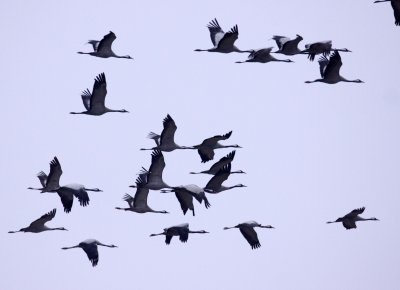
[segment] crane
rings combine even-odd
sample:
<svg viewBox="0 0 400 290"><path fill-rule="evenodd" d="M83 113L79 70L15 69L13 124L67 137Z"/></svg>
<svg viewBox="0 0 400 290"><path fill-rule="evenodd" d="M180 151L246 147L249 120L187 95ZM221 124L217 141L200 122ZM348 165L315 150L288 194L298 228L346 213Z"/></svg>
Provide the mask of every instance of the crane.
<svg viewBox="0 0 400 290"><path fill-rule="evenodd" d="M374 1L374 3L391 2L391 5L393 9L395 21L395 25L398 26L400 26L400 0L376 0L378 1Z"/></svg>
<svg viewBox="0 0 400 290"><path fill-rule="evenodd" d="M246 187L246 186L242 184L238 184L233 186L223 186L222 183L226 180L227 180L230 174L231 166L231 164L226 164L223 168L219 170L217 174L212 177L204 188L204 191L208 193L216 194L236 187Z"/></svg>
<svg viewBox="0 0 400 290"><path fill-rule="evenodd" d="M334 51L328 60L325 56L320 57L319 62L320 69L321 79L317 79L313 81L306 81L305 83L323 82L329 84L335 84L339 82L346 82L361 83L365 83L359 79L353 80L348 80L340 75L340 70L342 63L341 57L338 51Z"/></svg>
<svg viewBox="0 0 400 290"><path fill-rule="evenodd" d="M213 160L214 156L214 149L225 148L233 147L234 148L241 148L238 144L232 145L223 145L218 142L229 138L231 136L232 132L232 131L229 132L223 135L216 135L212 137L205 139L202 143L198 145L192 146L192 148L197 149L203 163Z"/></svg>
<svg viewBox="0 0 400 290"><path fill-rule="evenodd" d="M256 227L274 229L274 227L270 225L268 225L264 226L254 221L249 221L247 222L241 223L235 226L231 227L224 227L224 230L226 230L234 228L239 228L240 231L244 237L250 245L252 249L256 249L260 247L261 247L261 245L259 241L258 236L254 228Z"/></svg>
<svg viewBox="0 0 400 290"><path fill-rule="evenodd" d="M265 48L254 50L249 55L247 60L243 61L236 61L236 63L256 62L260 63L277 62L293 62L292 60L288 59L277 59L273 56L271 54L273 47L268 47L270 48Z"/></svg>
<svg viewBox="0 0 400 290"><path fill-rule="evenodd" d="M90 201L87 191L98 192L102 192L102 190L98 188L86 188L84 185L76 183L72 183L70 184L64 185L60 187L57 191L63 205L65 213L69 213L71 211L73 203L73 197L75 196L78 200L81 206L85 207L85 206L89 205L89 201Z"/></svg>
<svg viewBox="0 0 400 290"><path fill-rule="evenodd" d="M215 163L210 167L210 169L199 172L190 172L190 174L209 174L214 175L224 166L232 162L234 158L235 154L236 151L234 150L228 154ZM241 170L236 170L238 171L231 171L230 174L238 173L243 174L247 173Z"/></svg>
<svg viewBox="0 0 400 290"><path fill-rule="evenodd" d="M341 222L346 229L348 230L357 228L356 223L358 221L366 221L370 220L375 221L379 221L378 219L374 217L370 218L363 218L359 216L359 215L363 213L365 209L365 207L360 207L362 208L355 209L353 210L349 213L344 216L339 218L335 221L328 221L327 224Z"/></svg>
<svg viewBox="0 0 400 290"><path fill-rule="evenodd" d="M168 246L169 245L173 236L179 236L179 238L182 243L186 243L188 239L190 233L197 233L201 234L210 233L204 230L197 231L193 231L189 230L189 225L188 223L184 223L179 225L178 225L167 228L165 228L163 232L158 234L151 234L150 237L161 235L166 235L165 242Z"/></svg>
<svg viewBox="0 0 400 290"><path fill-rule="evenodd" d="M173 187L171 189L163 190L160 191L164 193L169 192L175 192L175 194L181 206L181 208L184 214L184 216L189 208L192 212L193 216L195 216L195 213L193 203L193 197L201 204L204 199L205 208L209 208L211 205L208 201L208 200L203 189L202 188L198 186L193 184L188 184L190 185L185 185Z"/></svg>
<svg viewBox="0 0 400 290"><path fill-rule="evenodd" d="M154 210L148 206L147 202L149 191L149 190L146 186L146 182L139 176L136 180L136 187L137 189L134 197L128 194L124 194L123 200L127 202L129 206L128 208L124 208L116 207L116 209L121 210L130 211L138 213L145 213L149 212L156 213L161 213L165 214L170 213L164 210L159 211L155 210Z"/></svg>
<svg viewBox="0 0 400 290"><path fill-rule="evenodd" d="M142 148L139 150L153 150L157 149L161 151L170 152L176 149L192 149L194 148L184 146L180 146L175 143L174 138L175 133L177 129L175 122L169 114L167 114L163 121L163 130L161 134L162 135L159 135L153 132L148 133L148 138L153 139L156 143L156 147L145 149L147 148Z"/></svg>
<svg viewBox="0 0 400 290"><path fill-rule="evenodd" d="M126 109L116 110L110 109L105 106L105 99L107 92L107 87L106 78L104 72L96 76L93 88L92 93L90 93L89 89L84 90L81 95L84 107L86 108L86 111L80 112L70 112L70 114L84 114L88 115L99 116L109 112L129 113Z"/></svg>
<svg viewBox="0 0 400 290"><path fill-rule="evenodd" d="M220 26L216 18L211 20L207 26L209 30L212 43L213 43L214 47L209 49L195 49L195 51L204 51L213 52L226 53L237 52L242 53L251 52L251 50L245 51L238 49L234 44L237 39L239 34L237 25L231 28L231 30L225 33Z"/></svg>
<svg viewBox="0 0 400 290"><path fill-rule="evenodd" d="M56 209L54 209L49 212L43 215L39 218L32 222L28 227L22 228L20 230L16 231L10 231L7 233L27 232L35 233L39 233L44 231L57 230L61 230L68 231L64 227L50 228L45 225L46 223L50 221L55 217L56 213Z"/></svg>
<svg viewBox="0 0 400 290"><path fill-rule="evenodd" d="M92 52L78 52L78 54L86 54L94 56L103 58L107 58L112 57L119 58L134 59L128 55L123 56L119 56L115 54L112 50L112 44L116 38L116 35L111 31L106 35L105 35L101 41L93 40L89 40L88 43L92 45L94 51Z"/></svg>
<svg viewBox="0 0 400 290"><path fill-rule="evenodd" d="M84 241L75 246L69 247L64 247L60 249L66 250L68 249L79 248L83 249L91 263L94 268L98 263L99 257L98 250L98 246L103 246L111 248L115 248L118 247L112 244L110 245L104 244L95 239L88 239Z"/></svg>

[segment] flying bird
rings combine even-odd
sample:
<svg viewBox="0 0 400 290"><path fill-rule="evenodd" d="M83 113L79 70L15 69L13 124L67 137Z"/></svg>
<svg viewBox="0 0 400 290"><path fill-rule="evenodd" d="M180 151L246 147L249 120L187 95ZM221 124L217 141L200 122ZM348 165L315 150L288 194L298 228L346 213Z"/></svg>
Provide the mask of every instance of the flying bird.
<svg viewBox="0 0 400 290"><path fill-rule="evenodd" d="M87 188L83 185L82 184L72 183L73 184L69 184L61 186L57 191L63 205L65 213L69 213L71 211L73 204L73 200L75 196L79 201L80 205L84 207L88 205L90 200L87 191L98 192L102 192L102 190L98 188Z"/></svg>
<svg viewBox="0 0 400 290"><path fill-rule="evenodd" d="M92 264L93 268L94 267L98 264L99 257L98 250L98 245L113 248L118 247L112 244L110 245L104 244L94 239L88 239L84 241L75 246L70 247L66 247L60 248L64 250L76 248L82 248L85 252L87 254L88 258Z"/></svg>
<svg viewBox="0 0 400 290"><path fill-rule="evenodd" d="M167 228L165 228L163 232L158 234L151 234L150 237L161 235L166 235L165 242L168 246L169 245L173 236L179 236L179 238L182 243L186 243L188 239L189 235L189 233L201 233L199 234L210 233L204 230L197 231L193 231L189 230L189 224L187 223L186 223L178 225Z"/></svg>
<svg viewBox="0 0 400 290"><path fill-rule="evenodd" d="M237 25L231 28L231 30L226 33L223 31L216 19L210 21L207 27L209 29L211 40L214 46L213 48L207 49L197 49L194 51L206 51L211 52L228 53L235 52L246 53L246 52L250 53L252 51L243 51L237 48L234 44L237 39L239 34Z"/></svg>
<svg viewBox="0 0 400 290"><path fill-rule="evenodd" d="M347 230L355 228L357 228L356 223L358 221L369 221L367 220L379 221L376 217L370 218L363 218L359 216L359 215L363 213L365 209L365 207L361 207L363 208L354 209L349 213L344 216L339 218L335 221L328 221L327 224L341 222L343 225Z"/></svg>
<svg viewBox="0 0 400 290"><path fill-rule="evenodd" d="M20 230L16 231L10 231L7 233L27 232L35 233L39 233L44 231L57 230L68 230L63 227L53 228L48 228L45 224L50 221L55 217L56 213L56 209L53 209L53 210L43 215L39 218L32 222L28 227L22 228Z"/></svg>
<svg viewBox="0 0 400 290"><path fill-rule="evenodd" d="M199 172L190 172L190 174L208 174L215 175L221 169L226 165L232 162L234 158L235 154L236 151L234 150L222 158L211 166L210 169ZM239 173L244 174L245 172L241 170L236 170L238 171L231 171L230 174Z"/></svg>
<svg viewBox="0 0 400 290"><path fill-rule="evenodd" d="M297 33L296 38L292 39L288 38L289 37L274 35L272 38L276 43L278 47L278 50L272 53L278 53L291 56L294 55L303 53L302 52L298 47L299 42L300 42L304 39L299 35Z"/></svg>
<svg viewBox="0 0 400 290"><path fill-rule="evenodd" d="M392 6L394 12L395 24L396 26L400 26L400 0L377 0L379 1L374 1L374 3L391 2L391 6Z"/></svg>
<svg viewBox="0 0 400 290"><path fill-rule="evenodd" d="M244 61L236 61L236 63L256 62L260 63L277 62L293 62L292 60L288 59L283 59L285 60L280 59L276 59L275 57L271 55L272 47L268 47L270 48L266 48L255 50L253 50L248 57L248 59Z"/></svg>
<svg viewBox="0 0 400 290"><path fill-rule="evenodd" d="M88 44L92 44L94 52L78 52L78 54L88 54L94 56L103 58L107 58L112 57L119 58L134 59L128 55L123 56L119 56L115 54L112 50L112 44L116 38L116 35L111 31L106 35L105 35L101 41L94 40L90 40L89 39Z"/></svg>
<svg viewBox="0 0 400 290"><path fill-rule="evenodd" d="M42 192L40 193L47 192L54 192L60 187L59 182L61 175L62 175L62 171L60 163L57 157L54 157L52 161L51 159L50 166L50 171L48 176L42 171L37 174L37 176L42 186L43 187L39 188L28 187L28 189L35 190L39 190Z"/></svg>
<svg viewBox="0 0 400 290"><path fill-rule="evenodd" d="M109 112L113 112L128 113L126 109L116 110L110 109L105 106L105 99L107 92L107 87L105 74L101 72L95 79L93 89L91 94L89 89L84 90L81 95L84 107L86 108L86 111L80 112L70 112L70 114L84 114L88 115L99 116Z"/></svg>
<svg viewBox="0 0 400 290"><path fill-rule="evenodd" d="M165 165L164 156L160 150L154 150L151 155L152 157L152 161L149 170L143 169L139 175L145 182L145 187L151 190L160 190L164 188L172 188L164 182L162 176ZM131 185L130 187L136 188L138 185Z"/></svg>
<svg viewBox="0 0 400 290"><path fill-rule="evenodd" d="M256 249L260 247L261 247L261 245L259 241L258 236L254 228L257 227L274 229L272 228L275 228L270 225L264 226L254 221L250 221L242 223L232 227L224 227L224 230L226 230L234 228L239 228L240 231L244 237L250 245L252 249Z"/></svg>
<svg viewBox="0 0 400 290"><path fill-rule="evenodd" d="M225 148L233 147L234 148L242 148L238 145L223 145L218 142L229 138L231 136L232 132L232 131L229 132L223 135L217 135L210 138L205 139L202 143L198 145L192 146L192 148L197 149L203 163L213 160L214 156L214 149Z"/></svg>
<svg viewBox="0 0 400 290"><path fill-rule="evenodd" d="M342 63L341 57L338 51L334 51L331 55L329 59L324 56L320 57L319 62L320 69L321 79L317 79L313 81L306 81L305 83L323 82L329 84L335 84L339 82L346 82L361 83L365 83L359 79L353 80L348 80L340 75L340 70Z"/></svg>
<svg viewBox="0 0 400 290"><path fill-rule="evenodd" d="M316 55L321 54L325 57L329 55L331 51L351 52L349 49L345 48L340 49L332 48L332 41L328 40L330 41L322 41L309 44L305 44L305 50L302 51L302 54L308 54L308 60L309 58L311 62L312 61L314 60Z"/></svg>
<svg viewBox="0 0 400 290"><path fill-rule="evenodd" d="M194 149L190 147L181 146L177 145L174 140L175 133L177 129L175 122L169 114L164 118L163 123L163 130L161 134L162 135L159 135L153 132L148 133L148 138L153 139L156 143L157 146L152 148L144 149L146 148L142 148L139 150L153 150L157 149L161 151L170 152L176 149Z"/></svg>
<svg viewBox="0 0 400 290"><path fill-rule="evenodd" d="M134 197L128 194L124 194L123 200L127 202L129 206L128 208L124 208L116 207L116 209L121 210L130 211L138 213L148 213L146 212L160 213L167 214L168 212L164 210L160 211L154 210L148 206L147 200L148 198L149 190L150 189L146 188L146 184L144 180L139 176L136 180L136 187L137 189Z"/></svg>
<svg viewBox="0 0 400 290"><path fill-rule="evenodd" d="M223 191L229 190L236 187L246 187L246 186L242 184L238 184L233 186L223 186L222 183L227 180L230 174L231 168L231 164L226 164L223 168L219 170L217 174L212 177L204 188L204 192L215 194L219 193Z"/></svg>
<svg viewBox="0 0 400 290"><path fill-rule="evenodd" d="M205 208L209 208L211 205L208 201L208 200L203 189L200 187L196 185L192 184L189 185L179 186L166 190L162 190L160 191L164 193L169 192L175 192L175 194L181 206L181 208L184 214L184 216L189 209L192 211L193 216L195 216L195 213L193 203L193 197L201 204L204 199Z"/></svg>

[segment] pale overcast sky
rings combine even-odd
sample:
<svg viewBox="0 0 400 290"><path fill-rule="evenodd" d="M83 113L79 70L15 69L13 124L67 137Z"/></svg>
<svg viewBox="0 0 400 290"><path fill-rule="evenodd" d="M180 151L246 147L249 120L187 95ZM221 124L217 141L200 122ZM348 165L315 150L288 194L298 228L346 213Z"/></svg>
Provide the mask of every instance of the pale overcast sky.
<svg viewBox="0 0 400 290"><path fill-rule="evenodd" d="M2 247L0 289L14 290L27 289L54 290L89 289L216 289L335 290L398 289L399 259L400 146L399 27L395 26L391 3L373 4L373 0L305 1L96 1L4 1L0 2L0 20L3 41L0 73L3 108L1 116L2 132L0 174L3 178L0 198ZM182 145L196 145L209 136L234 131L225 144L240 144L232 168L245 170L247 174L234 174L227 180L226 185L241 183L249 186L209 196L212 207L207 210L196 202L196 216L183 215L174 194L149 193L151 208L170 211L169 215L130 213L115 210L115 206L127 206L121 197L126 193L135 194L132 185L139 169L150 165L150 151L138 151L143 147L153 146L153 141L145 138L149 131L161 132L163 118L169 113L177 123L176 142ZM364 84L339 83L335 85L303 83L319 77L318 61L311 62L303 56L290 57L295 63L237 64L233 62L246 59L247 54L222 54L192 51L198 48L212 48L207 23L216 17L225 32L238 23L239 35L236 45L242 49L275 46L272 35L303 36L300 48L313 41L332 40L335 48L349 48L353 53L342 53L342 75L350 79L362 79ZM54 156L58 157L64 170L60 184L75 182L105 190L90 193L90 205L84 208L75 201L71 214L65 214L57 194L26 190L28 186L39 186L36 173L49 170L49 162ZM207 169L212 163L202 164L195 150L164 152L166 164L164 179L170 185L193 184L205 186L210 176L192 175L188 172ZM94 77L105 72L108 88L106 103L111 108L129 110L129 114L107 114L100 117L68 114L83 109L80 94L86 88L92 90ZM118 36L112 47L117 54L130 55L135 59L102 59L75 53L91 50L88 39L100 39L111 30ZM223 226L232 226L248 220L274 225L276 230L257 229L262 248L252 250L238 230L222 231ZM162 237L148 237L166 227L188 221L192 230L208 230L210 235L192 235L185 245L175 237L167 247ZM56 207L57 215L47 226L66 227L69 231L8 234L9 230L19 229ZM94 269L81 249L62 251L61 247L74 245L88 238L118 245L115 249L99 247L100 263ZM347 231L339 224L325 224L361 206L366 207L363 217L378 217L380 222L360 222L357 229ZM229 153L229 148L216 151L215 161Z"/></svg>

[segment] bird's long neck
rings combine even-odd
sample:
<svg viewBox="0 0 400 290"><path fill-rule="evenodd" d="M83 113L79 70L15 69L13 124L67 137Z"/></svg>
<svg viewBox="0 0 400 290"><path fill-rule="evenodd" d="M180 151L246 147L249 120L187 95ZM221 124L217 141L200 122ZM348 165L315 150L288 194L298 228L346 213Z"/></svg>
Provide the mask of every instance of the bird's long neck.
<svg viewBox="0 0 400 290"><path fill-rule="evenodd" d="M150 237L162 235L165 235L165 232L162 233L154 234L149 235L151 236Z"/></svg>
<svg viewBox="0 0 400 290"><path fill-rule="evenodd" d="M189 230L189 233L195 233L204 234L207 232L203 231L193 231Z"/></svg>
<svg viewBox="0 0 400 290"><path fill-rule="evenodd" d="M241 174L245 172L242 171L231 171L230 174Z"/></svg>
<svg viewBox="0 0 400 290"><path fill-rule="evenodd" d="M116 246L113 245L110 245L104 244L100 242L97 242L97 245L108 247L112 248Z"/></svg>
<svg viewBox="0 0 400 290"><path fill-rule="evenodd" d="M63 247L62 249L64 250L76 248L80 248L80 246L78 245L70 247Z"/></svg>
<svg viewBox="0 0 400 290"><path fill-rule="evenodd" d="M203 171L201 172L190 172L190 174L201 174L206 173L208 172Z"/></svg>
<svg viewBox="0 0 400 290"><path fill-rule="evenodd" d="M154 210L150 209L150 212L156 213L167 214L168 212L164 210L157 211L159 210Z"/></svg>
<svg viewBox="0 0 400 290"><path fill-rule="evenodd" d="M240 53L251 53L254 51L252 50L241 50L235 46L233 47L233 51Z"/></svg>
<svg viewBox="0 0 400 290"><path fill-rule="evenodd" d="M214 48L210 49L195 49L194 51L200 52L209 51L213 51Z"/></svg>
<svg viewBox="0 0 400 290"><path fill-rule="evenodd" d="M223 229L225 230L237 228L237 226L232 226L234 227L224 227Z"/></svg>
<svg viewBox="0 0 400 290"><path fill-rule="evenodd" d="M92 188L94 189L86 188L87 187L83 188L87 191L91 191L96 192L102 191L96 188Z"/></svg>
<svg viewBox="0 0 400 290"><path fill-rule="evenodd" d="M283 62L293 62L289 59L275 59L272 61Z"/></svg>
<svg viewBox="0 0 400 290"><path fill-rule="evenodd" d="M239 146L235 145L223 145L219 143L217 143L215 147L216 148L228 148L232 147L235 148Z"/></svg>
<svg viewBox="0 0 400 290"><path fill-rule="evenodd" d="M363 218L358 216L356 220L359 221L368 221L372 220L376 221L377 219L373 217L374 218Z"/></svg>
<svg viewBox="0 0 400 290"><path fill-rule="evenodd" d="M127 211L131 209L132 208L125 208L115 207L115 209Z"/></svg>
<svg viewBox="0 0 400 290"><path fill-rule="evenodd" d="M313 81L307 81L304 83L310 83L321 82L324 80L322 79L317 79Z"/></svg>
<svg viewBox="0 0 400 290"><path fill-rule="evenodd" d="M45 188L38 188L28 187L28 189L33 190L42 190Z"/></svg>
<svg viewBox="0 0 400 290"><path fill-rule="evenodd" d="M66 230L66 229L62 227L57 227L59 228L46 228L46 230Z"/></svg>
<svg viewBox="0 0 400 290"><path fill-rule="evenodd" d="M78 54L82 54L95 55L95 52L77 52Z"/></svg>
<svg viewBox="0 0 400 290"><path fill-rule="evenodd" d="M117 110L106 108L106 112L115 112L126 113L128 112L124 109Z"/></svg>
<svg viewBox="0 0 400 290"><path fill-rule="evenodd" d="M376 0L378 1L374 1L374 3L389 2L392 0L390 0Z"/></svg>
<svg viewBox="0 0 400 290"><path fill-rule="evenodd" d="M70 114L88 114L88 111L83 111L85 112L70 112Z"/></svg>
<svg viewBox="0 0 400 290"><path fill-rule="evenodd" d="M341 76L340 75L340 79L342 82L346 82L357 83L360 81L356 80L350 80L346 79Z"/></svg>
<svg viewBox="0 0 400 290"><path fill-rule="evenodd" d="M114 54L113 57L118 58L132 59L133 58L128 55L123 56L119 56Z"/></svg>
<svg viewBox="0 0 400 290"><path fill-rule="evenodd" d="M12 233L25 232L25 228L17 231L10 231L7 233Z"/></svg>

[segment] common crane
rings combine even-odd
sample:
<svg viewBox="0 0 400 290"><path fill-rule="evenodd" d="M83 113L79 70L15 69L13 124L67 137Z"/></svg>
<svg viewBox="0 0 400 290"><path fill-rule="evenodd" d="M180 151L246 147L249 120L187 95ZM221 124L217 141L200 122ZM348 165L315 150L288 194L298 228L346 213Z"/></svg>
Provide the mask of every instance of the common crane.
<svg viewBox="0 0 400 290"><path fill-rule="evenodd" d="M57 191L63 205L64 209L65 212L68 213L72 210L73 201L74 195L78 200L80 204L80 205L84 207L88 205L90 200L87 191L98 192L102 192L102 190L98 188L87 188L83 185L82 184L72 183L73 184L69 184L61 186Z"/></svg>
<svg viewBox="0 0 400 290"><path fill-rule="evenodd" d="M42 186L43 187L39 188L28 187L28 189L35 190L39 190L43 193L44 192L54 192L60 187L59 182L62 172L61 166L57 157L54 157L52 161L51 159L50 166L50 171L48 176L42 171L40 171L37 175L38 178Z"/></svg>
<svg viewBox="0 0 400 290"><path fill-rule="evenodd" d="M10 231L7 233L27 232L35 233L39 233L44 231L57 230L68 230L63 227L53 228L48 228L45 224L50 221L55 217L56 213L56 209L53 209L53 210L43 215L39 218L31 223L28 227L22 228L20 230L16 231Z"/></svg>
<svg viewBox="0 0 400 290"><path fill-rule="evenodd" d="M126 109L116 110L110 109L105 106L105 99L107 92L107 87L105 75L104 73L100 73L95 79L93 89L91 94L89 89L84 90L81 95L83 103L87 111L79 112L70 112L70 114L84 114L88 115L99 116L109 112L113 112L128 113Z"/></svg>
<svg viewBox="0 0 400 290"><path fill-rule="evenodd" d="M222 183L226 180L227 180L230 174L231 168L231 164L226 164L223 168L219 170L217 174L212 177L204 188L204 192L215 194L219 193L223 191L229 190L236 187L246 187L246 186L242 184L238 184L233 186L223 186Z"/></svg>
<svg viewBox="0 0 400 290"><path fill-rule="evenodd" d="M340 75L340 69L342 65L341 57L338 51L334 51L330 56L329 60L324 56L320 57L319 62L320 69L321 79L317 79L313 81L306 81L305 83L323 82L329 84L335 84L339 82L343 82L364 83L360 79L352 80L348 80Z"/></svg>
<svg viewBox="0 0 400 290"><path fill-rule="evenodd" d="M179 225L178 225L167 228L165 228L163 232L158 234L151 234L150 237L161 235L165 235L166 237L165 242L168 246L169 245L173 236L179 236L179 238L182 243L186 243L188 239L189 235L189 233L197 233L201 234L210 233L204 230L197 231L193 231L189 230L189 225L188 223L184 223Z"/></svg>
<svg viewBox="0 0 400 290"><path fill-rule="evenodd" d="M214 46L213 48L207 49L195 49L195 51L206 51L210 52L229 53L234 52L245 53L249 53L252 51L244 51L237 48L234 44L238 37L239 32L238 31L238 25L233 26L229 32L225 33L220 26L216 18L210 21L207 27L209 29L211 40Z"/></svg>
<svg viewBox="0 0 400 290"><path fill-rule="evenodd" d="M161 213L165 214L170 213L164 210L159 211L155 210L154 210L148 206L147 201L149 190L146 186L146 182L139 176L136 180L136 187L137 189L134 197L128 194L124 194L123 200L127 202L129 206L128 208L124 208L116 207L116 209L121 210L130 211L138 213L145 213L149 212L156 213Z"/></svg>
<svg viewBox="0 0 400 290"><path fill-rule="evenodd" d="M163 123L163 130L161 134L162 135L159 135L153 132L148 133L148 138L153 139L156 143L157 146L152 148L142 148L139 150L153 150L157 149L161 151L170 152L176 149L192 149L192 148L184 146L180 146L175 143L174 138L175 133L177 129L177 127L174 121L170 115L169 114L164 118Z"/></svg>
<svg viewBox="0 0 400 290"><path fill-rule="evenodd" d="M248 57L248 59L244 61L236 61L236 63L256 62L260 63L277 62L293 62L292 60L288 59L280 60L282 59L277 59L273 56L271 54L273 47L268 47L270 48L266 48L255 50L253 50Z"/></svg>
<svg viewBox="0 0 400 290"><path fill-rule="evenodd" d="M128 55L123 56L119 56L115 54L112 50L112 44L116 38L116 35L111 31L106 35L105 35L101 41L93 40L89 40L89 45L90 43L93 47L94 52L78 52L78 54L88 54L94 56L103 58L107 58L112 57L119 58L134 59Z"/></svg>
<svg viewBox="0 0 400 290"><path fill-rule="evenodd" d="M300 42L304 39L299 35L297 33L296 38L292 39L288 38L289 37L274 35L272 38L276 43L278 47L278 50L272 53L278 53L291 56L294 55L303 53L302 52L298 47L299 42Z"/></svg>
<svg viewBox="0 0 400 290"><path fill-rule="evenodd" d="M218 135L205 139L201 144L193 146L192 148L197 149L203 163L213 160L214 156L214 149L225 148L233 147L234 148L242 148L238 145L223 145L218 142L229 138L231 136L232 132L232 131L229 132L223 135Z"/></svg>
<svg viewBox="0 0 400 290"><path fill-rule="evenodd" d="M190 174L209 174L214 175L224 166L232 162L234 158L235 154L236 151L234 150L222 158L211 166L210 169L199 172L190 172ZM238 171L231 171L230 174L238 173L245 174L245 172L241 170L236 170Z"/></svg>
<svg viewBox="0 0 400 290"><path fill-rule="evenodd" d="M239 228L240 231L244 237L250 245L252 249L256 249L260 247L261 247L256 231L253 229L256 227L273 229L274 227L270 225L264 226L254 221L250 221L242 223L232 227L224 227L224 230L226 230L234 228Z"/></svg>
<svg viewBox="0 0 400 290"><path fill-rule="evenodd" d="M341 222L343 225L347 230L355 228L357 228L356 223L358 221L369 221L367 220L379 221L376 217L370 218L363 218L359 216L359 215L363 213L365 209L365 207L361 207L363 208L354 209L349 213L344 216L339 218L335 221L328 221L327 224Z"/></svg>
<svg viewBox="0 0 400 290"><path fill-rule="evenodd" d="M171 186L170 186L164 182L162 176L165 165L164 157L161 151L159 150L154 150L151 155L152 157L152 162L150 167L148 171L144 169L139 175L146 181L146 183L145 187L151 190L159 190L165 188L171 188ZM138 186L134 185L129 186L135 188Z"/></svg>
<svg viewBox="0 0 400 290"><path fill-rule="evenodd" d="M393 9L394 13L395 20L395 24L396 26L400 26L400 0L377 0L379 1L374 1L374 3L391 2L391 5Z"/></svg>
<svg viewBox="0 0 400 290"><path fill-rule="evenodd" d="M94 267L98 264L99 257L98 250L98 246L103 246L113 248L114 248L118 247L112 244L110 245L104 244L94 239L88 239L84 241L75 246L70 247L66 247L60 248L64 250L76 248L82 248L85 252L87 254L88 258L92 264L93 268Z"/></svg>
<svg viewBox="0 0 400 290"><path fill-rule="evenodd" d="M193 197L201 204L204 199L205 208L209 208L211 205L208 201L208 200L203 189L200 187L196 185L192 184L188 185L174 187L171 189L166 190L162 190L160 191L164 193L169 192L175 192L175 194L181 206L181 208L184 214L184 216L189 208L192 212L193 216L195 216L195 213L193 203Z"/></svg>
<svg viewBox="0 0 400 290"><path fill-rule="evenodd" d="M302 54L308 54L308 60L309 58L311 62L312 61L314 60L316 55L321 54L324 56L328 56L332 50L333 51L350 52L352 52L346 48L339 49L333 48L332 47L332 41L328 40L330 41L322 41L309 44L305 44L305 50L302 51Z"/></svg>

